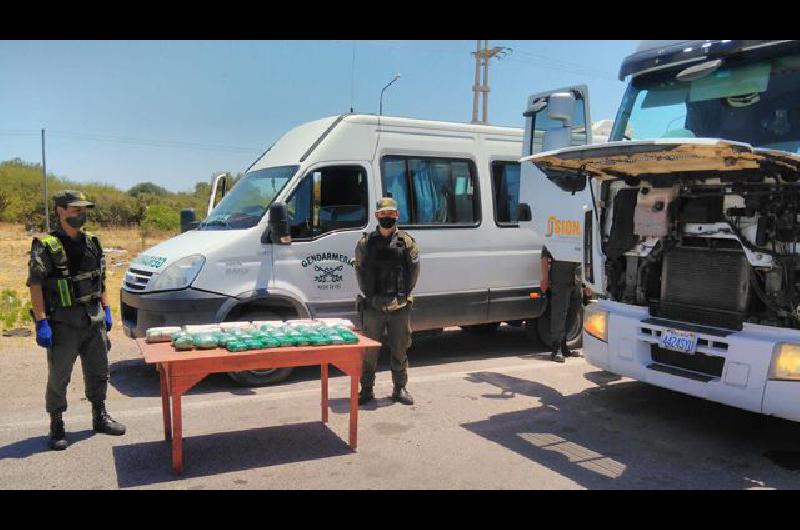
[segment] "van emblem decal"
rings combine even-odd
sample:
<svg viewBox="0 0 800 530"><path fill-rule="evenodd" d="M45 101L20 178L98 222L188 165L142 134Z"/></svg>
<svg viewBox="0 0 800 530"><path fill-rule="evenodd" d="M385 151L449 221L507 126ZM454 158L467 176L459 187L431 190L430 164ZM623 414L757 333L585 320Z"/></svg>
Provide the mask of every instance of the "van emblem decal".
<svg viewBox="0 0 800 530"><path fill-rule="evenodd" d="M562 220L553 215L547 217L545 237L575 237L581 235L581 225L580 221L572 220Z"/></svg>
<svg viewBox="0 0 800 530"><path fill-rule="evenodd" d="M354 268L354 259L346 255L335 252L321 252L316 254L308 255L300 261L303 268L313 267L313 279L318 290L338 290L342 288L345 265Z"/></svg>
<svg viewBox="0 0 800 530"><path fill-rule="evenodd" d="M342 275L334 274L337 272L341 272L343 268L343 265L339 265L338 267L321 267L315 265L313 270L324 273L315 277L315 281L321 283L327 283L329 278L331 282L338 282L342 281L343 277Z"/></svg>

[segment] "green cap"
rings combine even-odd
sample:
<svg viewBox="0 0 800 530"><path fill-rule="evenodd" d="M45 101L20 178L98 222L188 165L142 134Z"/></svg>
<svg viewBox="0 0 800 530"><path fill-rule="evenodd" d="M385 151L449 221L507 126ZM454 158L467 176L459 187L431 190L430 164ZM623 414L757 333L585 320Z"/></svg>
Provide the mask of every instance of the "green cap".
<svg viewBox="0 0 800 530"><path fill-rule="evenodd" d="M65 208L70 206L79 207L95 207L94 203L87 201L84 193L78 191L66 190L57 193L52 197L56 206L64 207Z"/></svg>
<svg viewBox="0 0 800 530"><path fill-rule="evenodd" d="M391 211L397 211L398 207L396 202L393 198L389 197L383 197L377 201L376 208L376 212Z"/></svg>

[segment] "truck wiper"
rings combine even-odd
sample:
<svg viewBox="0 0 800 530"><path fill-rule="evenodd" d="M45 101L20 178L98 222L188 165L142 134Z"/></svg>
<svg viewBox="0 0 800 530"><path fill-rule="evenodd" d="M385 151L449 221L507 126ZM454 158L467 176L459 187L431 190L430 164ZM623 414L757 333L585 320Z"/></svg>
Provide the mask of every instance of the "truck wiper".
<svg viewBox="0 0 800 530"><path fill-rule="evenodd" d="M201 223L200 226L202 228L210 226L226 226L224 227L230 228L229 224L226 220L218 219L219 220L215 220Z"/></svg>

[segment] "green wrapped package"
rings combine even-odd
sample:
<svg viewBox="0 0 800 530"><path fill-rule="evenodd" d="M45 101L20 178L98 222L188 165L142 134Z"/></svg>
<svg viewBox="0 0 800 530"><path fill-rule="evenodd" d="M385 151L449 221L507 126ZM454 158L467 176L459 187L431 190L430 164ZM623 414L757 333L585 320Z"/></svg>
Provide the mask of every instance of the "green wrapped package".
<svg viewBox="0 0 800 530"><path fill-rule="evenodd" d="M189 336L191 338L189 333L185 331L179 331L177 332L172 334L171 337L171 341L174 343L178 338L185 337Z"/></svg>
<svg viewBox="0 0 800 530"><path fill-rule="evenodd" d="M265 348L275 348L280 346L280 344L279 340L271 337L266 337L266 338L262 340L262 346Z"/></svg>
<svg viewBox="0 0 800 530"><path fill-rule="evenodd" d="M309 338L306 336L302 334L298 336L290 337L293 341L293 345L296 346L305 346L309 344Z"/></svg>
<svg viewBox="0 0 800 530"><path fill-rule="evenodd" d="M247 349L261 349L262 347L262 341L256 338L251 337L241 341L246 345Z"/></svg>
<svg viewBox="0 0 800 530"><path fill-rule="evenodd" d="M236 338L231 334L226 332L221 332L216 334L217 342L218 346L225 347L228 342Z"/></svg>
<svg viewBox="0 0 800 530"><path fill-rule="evenodd" d="M285 347L294 346L294 339L291 338L287 336L283 336L281 337L275 337L279 344L279 347Z"/></svg>
<svg viewBox="0 0 800 530"><path fill-rule="evenodd" d="M247 350L247 345L242 341L237 339L233 339L226 342L225 346L227 350L233 352L237 352Z"/></svg>
<svg viewBox="0 0 800 530"><path fill-rule="evenodd" d="M333 335L329 337L330 344L333 345L339 345L346 344L344 340L341 336L337 335Z"/></svg>
<svg viewBox="0 0 800 530"><path fill-rule="evenodd" d="M217 347L218 343L217 337L211 333L197 333L192 336L193 342L195 347L199 349L212 349Z"/></svg>
<svg viewBox="0 0 800 530"><path fill-rule="evenodd" d="M341 337L347 345L348 344L353 344L358 343L358 337L354 334L351 332L347 333L341 333Z"/></svg>
<svg viewBox="0 0 800 530"><path fill-rule="evenodd" d="M330 344L331 342L329 337L319 335L314 337L311 337L309 341L310 345L315 346L322 346Z"/></svg>
<svg viewBox="0 0 800 530"><path fill-rule="evenodd" d="M186 335L177 337L173 342L173 345L176 350L182 351L189 350L193 349L194 345L194 341L192 337L188 334Z"/></svg>

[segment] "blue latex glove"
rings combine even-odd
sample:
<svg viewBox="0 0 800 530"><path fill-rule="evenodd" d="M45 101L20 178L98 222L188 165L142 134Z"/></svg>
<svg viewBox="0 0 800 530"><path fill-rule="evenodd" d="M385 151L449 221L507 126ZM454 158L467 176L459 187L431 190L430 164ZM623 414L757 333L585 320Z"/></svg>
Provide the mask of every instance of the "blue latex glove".
<svg viewBox="0 0 800 530"><path fill-rule="evenodd" d="M105 309L105 319L106 331L110 331L112 327L112 318L111 313L110 306L107 306L103 309Z"/></svg>
<svg viewBox="0 0 800 530"><path fill-rule="evenodd" d="M36 332L36 341L39 346L47 348L53 346L53 335L47 319L43 319L35 322Z"/></svg>

